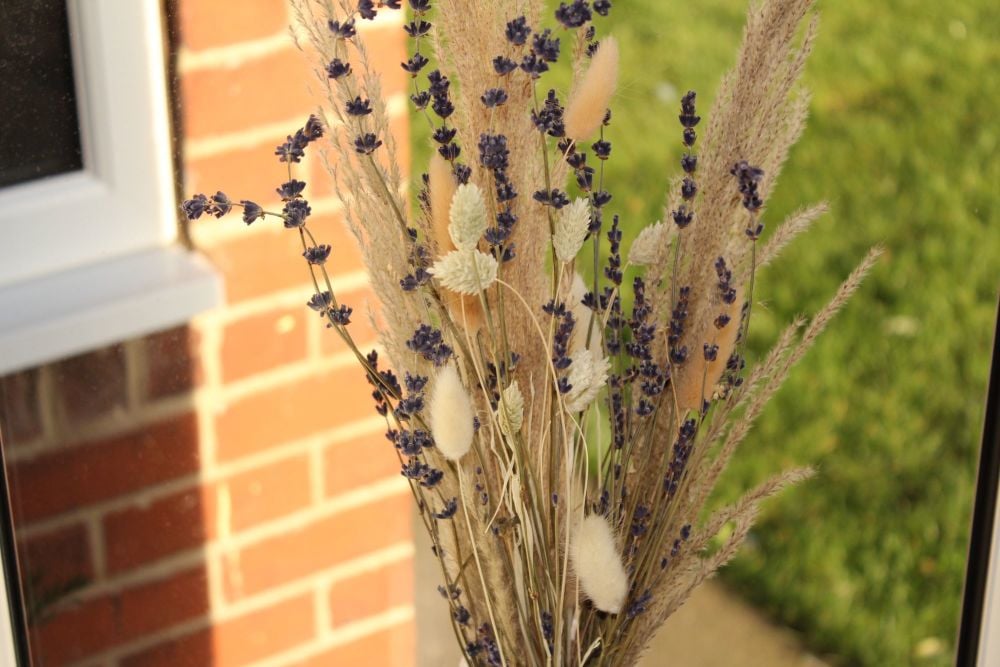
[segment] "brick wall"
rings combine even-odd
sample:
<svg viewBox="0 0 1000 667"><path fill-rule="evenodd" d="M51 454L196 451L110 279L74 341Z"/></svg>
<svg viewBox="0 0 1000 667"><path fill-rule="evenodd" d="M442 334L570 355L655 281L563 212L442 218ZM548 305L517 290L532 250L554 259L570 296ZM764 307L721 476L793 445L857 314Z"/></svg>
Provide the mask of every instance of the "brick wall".
<svg viewBox="0 0 1000 667"><path fill-rule="evenodd" d="M25 590L31 601L31 637L36 665L78 664L99 667L206 666L413 665L414 648L409 494L384 439L359 371L305 304L311 289L296 236L272 224L243 225L237 217L197 221L189 230L193 243L211 259L225 278L227 305L178 328L2 378L4 432ZM314 104L305 88L306 62L286 35L290 15L283 0L177 0L178 64L185 193L221 190L272 205L285 170L272 157L273 147L303 122ZM334 245L335 288L360 311L369 296L359 257L338 221L338 205L321 179L318 159L301 164L297 176L310 183L316 237ZM404 80L397 64L405 59L399 12L363 26L378 61L385 64L387 94L395 97L395 131L405 144ZM374 334L359 325L362 343L373 344Z"/></svg>

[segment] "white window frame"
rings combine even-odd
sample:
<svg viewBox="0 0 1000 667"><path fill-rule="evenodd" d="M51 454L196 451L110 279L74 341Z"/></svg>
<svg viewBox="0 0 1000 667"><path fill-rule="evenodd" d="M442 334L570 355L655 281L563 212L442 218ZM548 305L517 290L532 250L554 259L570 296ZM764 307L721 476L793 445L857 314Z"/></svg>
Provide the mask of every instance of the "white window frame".
<svg viewBox="0 0 1000 667"><path fill-rule="evenodd" d="M7 285L123 254L175 242L177 236L163 44L159 2L143 0L70 0L67 4L84 169L0 189L0 245L4 257L0 265L0 285Z"/></svg>
<svg viewBox="0 0 1000 667"><path fill-rule="evenodd" d="M83 169L0 189L0 375L179 324L222 301L221 281L202 258L178 245L178 205L175 195L166 71L162 0L67 0Z"/></svg>

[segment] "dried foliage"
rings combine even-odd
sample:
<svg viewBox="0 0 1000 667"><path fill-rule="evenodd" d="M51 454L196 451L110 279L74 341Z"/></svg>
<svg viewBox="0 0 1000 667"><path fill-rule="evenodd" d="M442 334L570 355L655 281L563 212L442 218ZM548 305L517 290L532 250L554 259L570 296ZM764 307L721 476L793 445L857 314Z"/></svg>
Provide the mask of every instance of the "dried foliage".
<svg viewBox="0 0 1000 667"><path fill-rule="evenodd" d="M282 212L268 213L252 202L197 195L183 205L190 218L242 208L248 225L270 214L298 233L317 290L309 305L324 317L361 363L442 568L442 592L459 645L470 665L634 665L652 634L695 588L734 556L766 498L812 474L807 468L779 473L732 505L702 517L709 494L757 416L799 359L858 286L879 253L872 251L813 320L793 322L762 361L746 370L743 346L751 319L755 273L827 208L821 203L793 215L758 249L767 199L790 147L802 132L808 99L798 82L817 28L811 0L759 0L752 5L736 66L725 78L699 145L696 95L690 91L681 101L682 175L668 187L665 219L644 229L630 249L630 263L645 271L625 286L618 216L605 217L611 198L604 175L619 48L611 37L597 41L595 22L611 8L607 0L563 2L555 12L556 27L543 29L540 1L439 0L432 15L428 0L411 0L412 20L405 25L414 53L402 67L412 76L411 102L432 127L436 153L427 167L418 215L410 219L383 98L357 23L401 6L399 0L365 0L351 5L320 0L293 0L302 47L317 57L316 82L326 91L326 107L275 152L289 167ZM331 248L317 244L306 223L310 211L290 167L323 135L327 165L382 306L381 344L395 370L388 370L376 352L362 353L350 338L350 308L336 300L325 266ZM568 42L574 83L567 98L541 83ZM577 262L592 262L594 280L586 285L577 272ZM611 441L603 442L591 424L606 417ZM631 289L632 311L623 310L622 288ZM610 255L605 267L597 266L604 243ZM441 66L428 74L430 48Z"/></svg>

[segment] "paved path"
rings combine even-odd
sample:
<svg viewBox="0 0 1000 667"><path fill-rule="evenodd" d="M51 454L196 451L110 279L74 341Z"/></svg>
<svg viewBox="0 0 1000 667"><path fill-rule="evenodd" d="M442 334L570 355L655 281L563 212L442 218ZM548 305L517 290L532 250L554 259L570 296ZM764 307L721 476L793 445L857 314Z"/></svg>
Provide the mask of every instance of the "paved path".
<svg viewBox="0 0 1000 667"><path fill-rule="evenodd" d="M641 667L824 667L824 663L804 652L796 637L789 631L775 626L762 617L756 610L733 595L718 583L710 582L700 588L684 607L670 619L653 642L648 653L641 663ZM416 613L418 629L418 667L455 667L460 660L447 617L447 609L436 590L440 573L421 525L414 528L416 539Z"/></svg>

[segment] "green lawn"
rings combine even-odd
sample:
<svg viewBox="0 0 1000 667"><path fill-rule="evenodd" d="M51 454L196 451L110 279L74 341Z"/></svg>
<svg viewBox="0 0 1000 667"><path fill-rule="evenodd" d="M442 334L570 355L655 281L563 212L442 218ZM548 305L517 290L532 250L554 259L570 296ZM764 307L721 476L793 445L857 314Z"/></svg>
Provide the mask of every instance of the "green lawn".
<svg viewBox="0 0 1000 667"><path fill-rule="evenodd" d="M957 622L989 350L1000 270L1000 236L997 108L1000 104L1000 17L987 0L943 3L926 0L841 0L821 3L821 33L805 78L814 95L809 128L793 153L767 214L772 226L795 207L825 198L833 211L762 276L755 294L765 305L754 309L751 348L762 351L794 313L816 311L869 246L882 242L889 251L863 289L792 376L746 443L723 486L728 496L778 468L805 462L819 464L818 478L772 502L742 557L724 573L725 580L782 622L800 629L812 649L846 665L949 665ZM678 96L691 87L699 92L699 109L706 113L721 73L734 61L746 0L618 0L607 24L621 41L623 79L609 136L616 146L608 172L615 199L610 210L623 214L627 238L659 215L666 180L678 172ZM419 131L414 138L418 171L426 156L426 139Z"/></svg>

